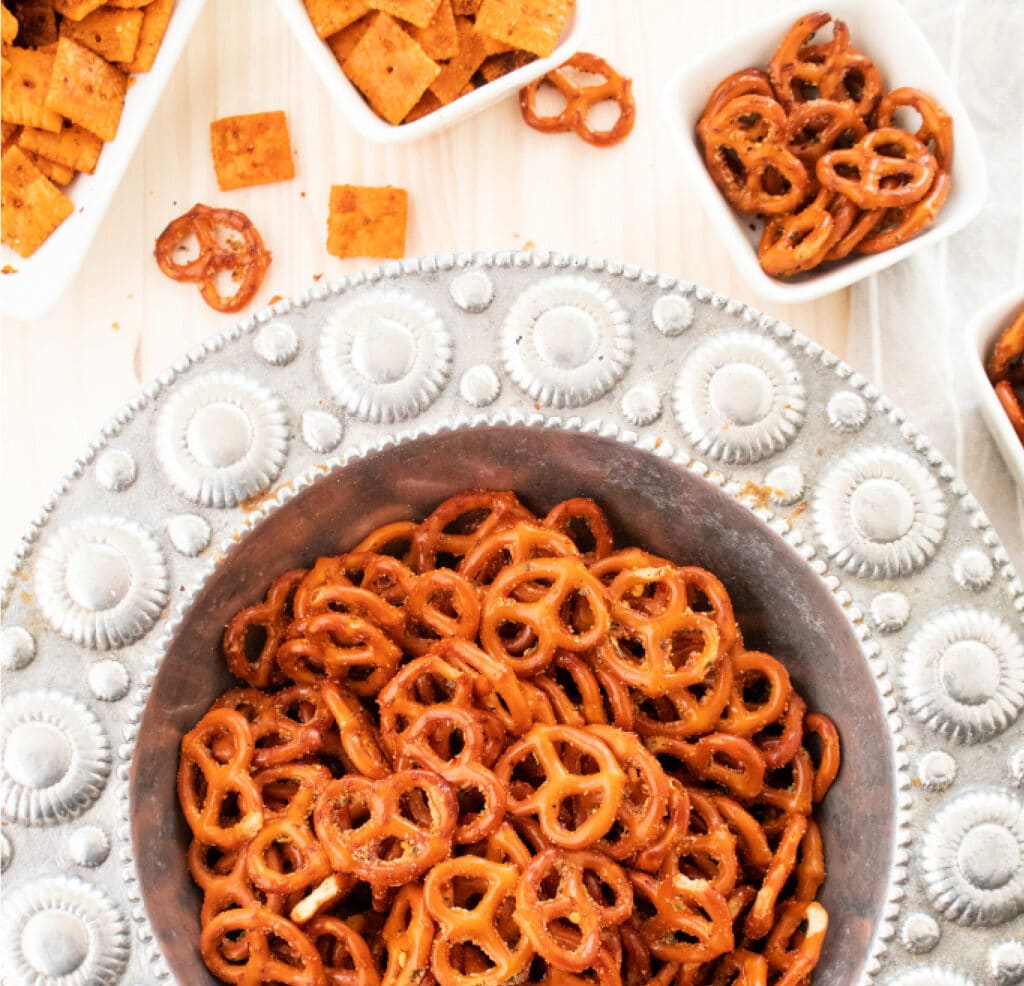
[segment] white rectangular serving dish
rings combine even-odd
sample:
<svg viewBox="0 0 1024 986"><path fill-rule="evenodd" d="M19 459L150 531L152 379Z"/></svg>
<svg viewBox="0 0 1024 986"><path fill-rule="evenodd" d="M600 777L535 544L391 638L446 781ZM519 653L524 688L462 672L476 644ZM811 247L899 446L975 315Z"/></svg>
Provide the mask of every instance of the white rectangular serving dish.
<svg viewBox="0 0 1024 986"><path fill-rule="evenodd" d="M301 0L277 0L279 8L335 103L355 129L365 138L376 143L408 143L437 133L460 121L465 120L561 64L577 51L586 32L589 0L577 0L566 22L558 45L549 57L536 60L456 100L413 123L395 126L378 117L342 71L326 42L318 37Z"/></svg>
<svg viewBox="0 0 1024 986"><path fill-rule="evenodd" d="M153 68L149 72L133 75L115 140L105 144L94 174L77 174L65 192L76 208L31 257L23 259L6 245L0 249L0 264L13 268L17 272L0 275L0 311L6 318L29 319L43 316L54 308L79 270L153 112L206 0L177 0Z"/></svg>
<svg viewBox="0 0 1024 986"><path fill-rule="evenodd" d="M965 337L968 372L976 390L980 411L1016 483L1024 490L1024 449L994 392L993 386L985 371L985 364L996 340L1024 305L1024 285L1019 285L996 299L973 318L969 324Z"/></svg>
<svg viewBox="0 0 1024 986"><path fill-rule="evenodd" d="M916 252L951 235L966 226L981 210L987 195L986 170L977 136L954 86L921 31L897 0L833 0L822 7L849 25L852 44L871 58L879 69L886 90L911 85L933 96L954 119L954 149L951 193L936 221L926 230L897 248L877 255L855 255L818 271L811 271L786 281L765 275L758 262L757 247L760 232L749 229L751 217L737 214L715 185L706 168L694 128L713 88L725 77L748 66L766 68L770 58L795 20L819 7L808 0L795 4L789 4L747 30L741 31L713 51L683 67L668 84L663 95L663 111L679 146L685 171L713 225L744 278L764 298L785 303L804 302L832 293L894 264Z"/></svg>

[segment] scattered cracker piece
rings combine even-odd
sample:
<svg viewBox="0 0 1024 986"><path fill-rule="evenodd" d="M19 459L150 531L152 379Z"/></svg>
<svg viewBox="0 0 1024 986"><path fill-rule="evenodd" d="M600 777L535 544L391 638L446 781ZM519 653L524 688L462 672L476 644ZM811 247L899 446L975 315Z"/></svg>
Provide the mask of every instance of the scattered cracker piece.
<svg viewBox="0 0 1024 986"><path fill-rule="evenodd" d="M106 0L51 0L52 5L57 13L76 21L82 19L103 5Z"/></svg>
<svg viewBox="0 0 1024 986"><path fill-rule="evenodd" d="M535 56L527 52L512 51L489 56L480 67L479 74L489 83L526 65L535 60Z"/></svg>
<svg viewBox="0 0 1024 986"><path fill-rule="evenodd" d="M341 30L362 17L372 8L368 0L302 0L316 32L320 38L325 39Z"/></svg>
<svg viewBox="0 0 1024 986"><path fill-rule="evenodd" d="M74 177L75 172L64 165L22 148L26 156L45 177L58 186L67 186Z"/></svg>
<svg viewBox="0 0 1024 986"><path fill-rule="evenodd" d="M418 102L409 112L403 122L405 124L414 122L432 113L441 108L444 104L428 89Z"/></svg>
<svg viewBox="0 0 1024 986"><path fill-rule="evenodd" d="M404 257L408 202L407 192L403 189L389 187L363 187L344 185L331 187L328 227L327 251L336 257L366 257L398 259Z"/></svg>
<svg viewBox="0 0 1024 986"><path fill-rule="evenodd" d="M436 61L451 59L458 53L459 45L455 19L450 0L441 0L430 22L423 28L412 28L409 32L428 56Z"/></svg>
<svg viewBox="0 0 1024 986"><path fill-rule="evenodd" d="M0 225L2 229L2 241L24 258L30 257L47 238L74 210L72 203L36 168L20 148L15 146L8 149L0 162Z"/></svg>
<svg viewBox="0 0 1024 986"><path fill-rule="evenodd" d="M541 57L547 57L555 48L565 22L573 5L573 0L483 0L479 8L476 19L476 27L482 33L517 48L529 51Z"/></svg>
<svg viewBox="0 0 1024 986"><path fill-rule="evenodd" d="M392 124L400 123L439 74L440 67L425 54L417 42L405 32L395 20L386 13L379 12L342 67L346 75L361 91L378 114Z"/></svg>
<svg viewBox="0 0 1024 986"><path fill-rule="evenodd" d="M52 133L32 128L25 128L18 139L18 143L24 150L34 152L74 170L90 174L95 170L104 142L94 134L84 128L65 120L60 133Z"/></svg>
<svg viewBox="0 0 1024 986"><path fill-rule="evenodd" d="M130 62L134 59L145 14L140 10L120 10L101 7L78 22L66 18L60 25L60 35L71 38L111 62Z"/></svg>
<svg viewBox="0 0 1024 986"><path fill-rule="evenodd" d="M482 0L453 0L454 14L461 16L474 16L479 10Z"/></svg>
<svg viewBox="0 0 1024 986"><path fill-rule="evenodd" d="M211 145L214 166L220 191L293 179L295 175L286 116L282 110L222 118L211 123Z"/></svg>
<svg viewBox="0 0 1024 986"><path fill-rule="evenodd" d="M457 23L459 49L457 55L446 64L430 86L430 90L443 103L449 103L461 96L472 77L487 56L485 38L476 31L472 21L463 17Z"/></svg>
<svg viewBox="0 0 1024 986"><path fill-rule="evenodd" d="M127 73L143 73L151 70L156 59L174 7L174 0L151 0L144 9L144 17L134 58L131 62L120 65Z"/></svg>
<svg viewBox="0 0 1024 986"><path fill-rule="evenodd" d="M19 48L10 48L6 53L8 64L3 72L0 96L0 112L5 122L57 132L61 129L61 115L46 106L46 99L52 76L55 59L53 54Z"/></svg>
<svg viewBox="0 0 1024 986"><path fill-rule="evenodd" d="M10 0L11 9L18 22L19 28L16 44L24 48L36 48L56 42L58 33L55 13L50 0Z"/></svg>
<svg viewBox="0 0 1024 986"><path fill-rule="evenodd" d="M354 49L369 26L375 14L370 12L329 37L325 40L339 64L342 65Z"/></svg>
<svg viewBox="0 0 1024 986"><path fill-rule="evenodd" d="M18 33L19 27L18 19L9 11L5 5L0 5L0 36L5 44L13 43Z"/></svg>
<svg viewBox="0 0 1024 986"><path fill-rule="evenodd" d="M440 0L369 0L371 7L384 12L396 18L422 28L430 24Z"/></svg>
<svg viewBox="0 0 1024 986"><path fill-rule="evenodd" d="M49 90L46 96L46 107L87 129L105 141L113 140L116 135L123 107L128 81L124 73L95 53L67 37L62 37L59 41Z"/></svg>

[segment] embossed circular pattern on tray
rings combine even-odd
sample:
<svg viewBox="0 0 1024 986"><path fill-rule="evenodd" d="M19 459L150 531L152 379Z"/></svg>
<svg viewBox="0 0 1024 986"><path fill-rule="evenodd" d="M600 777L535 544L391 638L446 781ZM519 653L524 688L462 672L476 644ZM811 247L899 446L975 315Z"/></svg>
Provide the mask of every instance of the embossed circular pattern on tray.
<svg viewBox="0 0 1024 986"><path fill-rule="evenodd" d="M190 352L120 411L70 472L24 540L6 584L1 637L5 737L3 770L5 918L16 917L17 961L35 963L32 982L59 985L168 982L171 977L141 906L129 832L127 781L140 717L166 641L211 570L253 523L340 462L329 455L359 456L412 436L474 425L507 424L593 432L664 456L745 503L816 572L850 619L877 680L891 732L899 804L885 918L875 930L861 986L1009 986L1019 978L1019 816L1024 780L1024 732L1015 691L1024 589L977 504L940 455L894 406L842 362L785 326L731 298L638 268L567 255L496 253L411 260L313 286L303 297L279 303ZM132 948L116 904L129 905L139 931ZM1000 917L1004 922L979 938L973 928ZM49 871L38 869L40 838ZM82 935L98 917L99 937ZM40 689L53 680L69 693Z"/></svg>

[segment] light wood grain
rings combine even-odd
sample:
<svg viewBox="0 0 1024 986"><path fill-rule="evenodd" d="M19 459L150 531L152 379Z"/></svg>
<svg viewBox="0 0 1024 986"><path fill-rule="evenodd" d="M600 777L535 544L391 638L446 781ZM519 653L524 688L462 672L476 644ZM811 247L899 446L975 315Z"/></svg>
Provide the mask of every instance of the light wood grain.
<svg viewBox="0 0 1024 986"><path fill-rule="evenodd" d="M340 261L325 254L327 197L331 183L390 184L407 188L411 199L408 254L534 245L623 259L695 281L754 303L841 354L845 351L849 307L846 292L809 304L789 307L759 300L740 279L683 178L659 109L662 87L679 65L759 14L764 6L756 0L583 0L594 7L593 32L584 43L633 79L638 111L635 133L616 149L596 150L570 135L543 135L525 127L513 98L439 136L407 147L382 147L365 143L344 120L290 35L272 0L210 0L152 121L82 272L53 315L29 324L5 320L2 330L0 388L4 474L0 549L9 554L50 490L106 419L146 381L200 339L230 326L231 318L206 309L194 287L167 281L151 259L154 239L168 221L198 201L240 208L257 223L275 257L257 303L304 289L316 274L334 275L370 262ZM210 159L208 124L220 116L273 109L287 110L298 174L292 182L219 194Z"/></svg>

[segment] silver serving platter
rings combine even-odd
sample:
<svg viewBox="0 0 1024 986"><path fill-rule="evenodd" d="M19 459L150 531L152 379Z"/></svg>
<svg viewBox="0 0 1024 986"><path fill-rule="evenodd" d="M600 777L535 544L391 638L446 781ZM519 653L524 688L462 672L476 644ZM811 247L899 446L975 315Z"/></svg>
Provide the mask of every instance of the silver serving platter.
<svg viewBox="0 0 1024 986"><path fill-rule="evenodd" d="M710 568L724 578L749 643L783 656L811 705L835 717L844 740L844 767L823 811L831 927L814 986L1007 986L1024 980L1024 589L980 507L947 463L892 403L843 362L787 326L737 301L650 271L594 258L536 252L452 255L406 261L327 283L264 311L191 351L114 417L44 506L6 579L2 636L3 690L2 817L4 982L45 986L212 982L197 955L198 898L184 864L187 833L177 811L174 784L179 739L228 681L217 646L227 616L260 596L275 573L347 547L378 523L424 513L448 494L467 487L513 488L538 511L569 495L591 494L607 508L623 541Z"/></svg>

